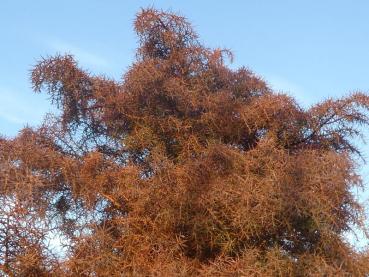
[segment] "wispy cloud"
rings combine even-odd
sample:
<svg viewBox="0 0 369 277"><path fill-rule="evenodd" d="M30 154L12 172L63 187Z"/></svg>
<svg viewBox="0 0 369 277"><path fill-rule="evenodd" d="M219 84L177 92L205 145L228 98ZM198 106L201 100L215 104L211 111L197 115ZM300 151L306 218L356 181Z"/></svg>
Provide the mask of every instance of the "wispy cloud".
<svg viewBox="0 0 369 277"><path fill-rule="evenodd" d="M40 122L43 114L43 110L47 110L46 109L43 104L40 103L36 110L32 104L33 101L28 101L27 96L14 90L8 88L4 88L0 87L0 119L10 123L18 125L33 124Z"/></svg>
<svg viewBox="0 0 369 277"><path fill-rule="evenodd" d="M311 98L313 97L309 97L305 90L299 85L285 78L279 76L273 75L272 76L268 76L266 79L269 84L272 88L274 90L278 92L281 92L286 93L292 96L297 100L299 104L301 104L306 107L314 103L314 99Z"/></svg>
<svg viewBox="0 0 369 277"><path fill-rule="evenodd" d="M54 52L73 54L81 64L82 64L96 68L104 68L108 67L109 63L105 58L98 55L87 50L80 48L80 47L59 39L52 39L47 43L49 48Z"/></svg>
<svg viewBox="0 0 369 277"><path fill-rule="evenodd" d="M0 111L0 118L4 119L4 120L14 124L20 125L24 125L28 122L23 118L21 118L17 116L10 114L6 112Z"/></svg>

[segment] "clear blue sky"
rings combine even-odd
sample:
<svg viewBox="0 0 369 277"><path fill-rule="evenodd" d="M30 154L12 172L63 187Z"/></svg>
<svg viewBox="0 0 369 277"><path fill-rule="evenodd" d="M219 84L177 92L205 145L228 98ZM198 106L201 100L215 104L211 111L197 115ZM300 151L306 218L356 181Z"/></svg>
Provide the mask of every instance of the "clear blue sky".
<svg viewBox="0 0 369 277"><path fill-rule="evenodd" d="M137 39L131 27L136 13L142 7L154 7L167 10L178 11L192 22L205 46L230 48L235 55L234 67L245 65L261 76L276 90L287 92L295 96L300 103L307 106L330 96L338 97L356 90L369 92L369 1L312 0L308 1L244 0L233 1L197 0L176 1L68 0L59 1L41 0L0 0L0 133L13 137L24 124L37 125L50 107L45 95L36 95L30 90L29 71L40 57L60 53L72 53L83 67L94 73L102 73L119 79L133 60ZM363 146L364 153L369 153L369 146ZM369 170L366 166L363 171L365 175Z"/></svg>

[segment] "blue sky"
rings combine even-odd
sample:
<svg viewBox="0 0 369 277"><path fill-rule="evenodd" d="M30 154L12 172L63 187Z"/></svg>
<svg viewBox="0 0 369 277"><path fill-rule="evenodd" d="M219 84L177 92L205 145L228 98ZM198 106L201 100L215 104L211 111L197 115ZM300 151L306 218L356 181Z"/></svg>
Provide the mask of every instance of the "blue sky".
<svg viewBox="0 0 369 277"><path fill-rule="evenodd" d="M61 53L73 53L81 66L93 73L102 74L119 79L133 60L137 41L132 26L135 14L142 7L154 7L167 10L178 11L192 22L205 45L212 47L225 47L231 49L235 55L235 61L232 67L246 66L265 79L275 90L287 92L296 97L299 103L306 106L331 96L338 97L357 90L369 92L369 1L312 0L308 1L242 0L235 1L193 0L179 1L65 0L61 1L39 0L0 0L0 90L0 133L11 137L26 124L37 125L51 108L45 95L32 93L29 78L30 70L40 57ZM369 157L369 145L362 147L365 156ZM367 166L362 171L365 176L369 170Z"/></svg>
<svg viewBox="0 0 369 277"><path fill-rule="evenodd" d="M195 26L204 44L213 47L228 47L235 53L234 67L245 65L261 76L277 90L285 91L295 96L301 104L308 105L330 96L340 96L355 90L369 91L369 70L369 1L264 1L260 0L248 1L136 1L66 0L60 1L38 0L32 1L22 0L0 0L0 9L1 38L0 51L0 134L14 135L26 122L34 126L50 108L44 95L36 95L31 92L28 72L40 57L64 52L73 53L83 67L94 73L102 73L118 79L133 60L137 39L132 29L132 24L136 12L142 7L150 6L177 11L186 16Z"/></svg>

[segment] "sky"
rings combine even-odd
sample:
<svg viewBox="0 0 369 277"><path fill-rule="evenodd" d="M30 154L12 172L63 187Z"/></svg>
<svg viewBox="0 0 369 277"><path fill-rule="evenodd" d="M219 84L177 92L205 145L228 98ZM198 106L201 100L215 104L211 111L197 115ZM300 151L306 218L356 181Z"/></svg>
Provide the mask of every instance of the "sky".
<svg viewBox="0 0 369 277"><path fill-rule="evenodd" d="M232 67L246 66L260 76L275 90L288 93L296 98L301 105L306 107L329 97L341 97L351 92L358 91L369 92L369 1L313 0L290 1L238 0L219 1L211 0L162 1L120 0L65 0L61 1L39 0L0 0L0 134L10 137L16 135L19 130L26 125L37 126L45 114L53 110L46 95L33 93L29 79L32 66L43 57L66 53L73 54L83 68L94 74L102 74L119 80L134 59L137 39L132 26L136 14L141 8L150 7L177 12L187 17L191 21L204 45L211 47L229 48L234 54L235 59ZM369 183L369 168L366 164L361 170L365 181ZM363 154L369 159L369 145L362 145ZM363 200L369 197L369 184L367 192L360 195Z"/></svg>

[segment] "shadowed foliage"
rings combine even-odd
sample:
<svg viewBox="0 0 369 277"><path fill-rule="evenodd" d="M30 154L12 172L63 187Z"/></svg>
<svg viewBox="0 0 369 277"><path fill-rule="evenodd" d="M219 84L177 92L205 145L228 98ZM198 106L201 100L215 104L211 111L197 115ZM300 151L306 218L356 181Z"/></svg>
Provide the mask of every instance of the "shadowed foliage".
<svg viewBox="0 0 369 277"><path fill-rule="evenodd" d="M206 48L199 41L197 35L185 18L168 12L146 9L138 13L134 26L139 39L136 60L119 81L90 74L80 68L72 56L56 56L41 60L32 70L32 82L35 92L46 91L61 113L47 115L41 127L23 129L16 138L0 140L0 268L5 276L369 276L369 257L366 251L358 252L345 241L345 234L354 228L366 231L363 207L358 203L352 193L353 188L363 186L355 161L360 153L353 142L356 137L361 135L360 128L368 123L369 96L358 92L339 100L329 99L307 109L302 108L288 95L273 92L264 81L245 68L234 70L228 68L226 62L233 57L228 50ZM62 239L63 244L54 249L52 235Z"/></svg>

